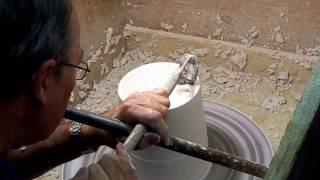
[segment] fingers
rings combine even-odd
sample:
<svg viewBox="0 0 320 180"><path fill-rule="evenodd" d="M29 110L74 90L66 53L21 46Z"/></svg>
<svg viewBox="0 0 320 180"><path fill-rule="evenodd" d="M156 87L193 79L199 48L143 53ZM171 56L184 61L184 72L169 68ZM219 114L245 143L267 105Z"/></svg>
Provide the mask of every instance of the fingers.
<svg viewBox="0 0 320 180"><path fill-rule="evenodd" d="M162 105L168 108L169 106L170 108L170 102L167 96L157 94L150 92L144 92L142 93L155 101L159 102Z"/></svg>
<svg viewBox="0 0 320 180"><path fill-rule="evenodd" d="M145 124L160 135L162 141L167 144L170 144L169 133L168 127L166 123L165 122L164 118L161 113L155 110L138 105L134 106L131 106L133 107L127 109L127 113L130 114L134 114L137 119L142 123Z"/></svg>
<svg viewBox="0 0 320 180"><path fill-rule="evenodd" d="M164 89L158 89L160 88L149 91L146 92L149 92L163 96L168 97L169 96L168 92Z"/></svg>
<svg viewBox="0 0 320 180"><path fill-rule="evenodd" d="M118 106L116 116L112 116L121 120L129 124L133 124L142 123L148 126L153 131L159 134L163 142L170 145L170 141L168 127L165 121L170 103L165 90L161 89L154 89L156 90L145 92L139 93L135 93L128 97L122 104Z"/></svg>
<svg viewBox="0 0 320 180"><path fill-rule="evenodd" d="M169 100L167 97L156 94L149 92L144 92L140 93L135 93L129 96L126 100L127 103L133 104L137 104L158 111L166 116L170 105Z"/></svg>
<svg viewBox="0 0 320 180"><path fill-rule="evenodd" d="M137 180L137 175L134 167L130 163L128 154L123 145L124 144L119 143L116 147L116 155L114 154L108 153L104 154L102 158L97 162L100 166L110 178L108 179L127 180Z"/></svg>
<svg viewBox="0 0 320 180"><path fill-rule="evenodd" d="M123 144L121 143L119 143L117 144L115 150L116 148L116 154L126 160L129 161L128 153Z"/></svg>

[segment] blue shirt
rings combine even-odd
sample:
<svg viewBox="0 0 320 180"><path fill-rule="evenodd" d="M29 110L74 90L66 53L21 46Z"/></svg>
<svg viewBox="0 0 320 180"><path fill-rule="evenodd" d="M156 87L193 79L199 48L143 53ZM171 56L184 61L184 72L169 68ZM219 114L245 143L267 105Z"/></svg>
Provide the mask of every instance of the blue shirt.
<svg viewBox="0 0 320 180"><path fill-rule="evenodd" d="M0 180L18 180L17 176L16 175L13 170L3 157L0 154Z"/></svg>

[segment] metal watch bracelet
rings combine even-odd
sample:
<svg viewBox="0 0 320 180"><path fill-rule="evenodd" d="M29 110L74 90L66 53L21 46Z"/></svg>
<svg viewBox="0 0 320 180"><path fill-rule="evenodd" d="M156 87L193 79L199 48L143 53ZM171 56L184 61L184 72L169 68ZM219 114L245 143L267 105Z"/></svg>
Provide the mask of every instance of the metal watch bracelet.
<svg viewBox="0 0 320 180"><path fill-rule="evenodd" d="M75 145L77 149L79 149L80 150L82 154L87 154L93 152L93 150L88 147L84 141L83 136L81 132L81 128L82 124L78 122L73 122L72 120L71 124L70 129L69 128L70 134L71 144Z"/></svg>

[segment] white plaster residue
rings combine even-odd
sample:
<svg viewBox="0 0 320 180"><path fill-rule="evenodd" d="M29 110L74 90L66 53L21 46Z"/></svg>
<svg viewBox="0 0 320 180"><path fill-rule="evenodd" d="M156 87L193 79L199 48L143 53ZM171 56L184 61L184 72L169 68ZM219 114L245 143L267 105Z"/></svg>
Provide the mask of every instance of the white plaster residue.
<svg viewBox="0 0 320 180"><path fill-rule="evenodd" d="M74 101L74 93L72 91L69 99L69 102L73 103Z"/></svg>
<svg viewBox="0 0 320 180"><path fill-rule="evenodd" d="M171 25L161 22L161 27L167 31L169 31L173 29L174 27L175 26Z"/></svg>
<svg viewBox="0 0 320 180"><path fill-rule="evenodd" d="M182 30L183 28L182 32L185 33L188 26L189 25L185 22L182 26Z"/></svg>
<svg viewBox="0 0 320 180"><path fill-rule="evenodd" d="M262 104L263 107L268 111L272 112L276 111L280 104L281 105L286 104L287 102L285 98L281 96L278 96L272 95L268 97Z"/></svg>
<svg viewBox="0 0 320 180"><path fill-rule="evenodd" d="M217 13L216 18L216 24L219 25L223 24L223 21L219 13L218 15Z"/></svg>
<svg viewBox="0 0 320 180"><path fill-rule="evenodd" d="M247 63L247 54L245 52L241 51L240 53L236 53L236 54L230 57L230 60L232 63L240 68L240 70L243 70L245 67Z"/></svg>
<svg viewBox="0 0 320 180"><path fill-rule="evenodd" d="M278 79L279 80L288 81L289 79L289 72L287 71L283 71L285 72L279 72Z"/></svg>
<svg viewBox="0 0 320 180"><path fill-rule="evenodd" d="M220 58L220 54L222 53L222 50L221 49L217 49L214 54L214 57L218 58L219 56Z"/></svg>
<svg viewBox="0 0 320 180"><path fill-rule="evenodd" d="M100 76L102 76L106 75L109 71L108 67L106 63L102 63L104 64L101 64Z"/></svg>
<svg viewBox="0 0 320 180"><path fill-rule="evenodd" d="M203 57L209 54L209 49L207 48L200 48L198 49L191 49L190 48L189 53L198 57Z"/></svg>
<svg viewBox="0 0 320 180"><path fill-rule="evenodd" d="M212 36L216 38L222 35L223 29L221 28L217 28L213 34Z"/></svg>
<svg viewBox="0 0 320 180"><path fill-rule="evenodd" d="M89 52L89 57L90 57L88 61L89 68L92 63L95 63L99 60L103 58L99 56L103 55L102 54L102 50L103 46L101 46L95 51L93 51Z"/></svg>
<svg viewBox="0 0 320 180"><path fill-rule="evenodd" d="M282 44L286 41L285 40L280 32L277 32L275 36L275 41L281 44Z"/></svg>
<svg viewBox="0 0 320 180"><path fill-rule="evenodd" d="M105 38L105 42L106 44L104 50L104 54L107 54L109 51L112 44L111 41L113 33L113 28L109 27L106 32Z"/></svg>

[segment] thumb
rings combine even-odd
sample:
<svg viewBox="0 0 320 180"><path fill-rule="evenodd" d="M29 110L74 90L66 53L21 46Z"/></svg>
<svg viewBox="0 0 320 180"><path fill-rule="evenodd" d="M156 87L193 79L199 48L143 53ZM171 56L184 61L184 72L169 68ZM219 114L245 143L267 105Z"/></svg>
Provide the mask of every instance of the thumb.
<svg viewBox="0 0 320 180"><path fill-rule="evenodd" d="M135 168L132 163L129 156L127 151L123 144L122 143L118 143L116 146L116 155L117 155L122 158L122 159L127 161L131 167L131 168L135 169Z"/></svg>
<svg viewBox="0 0 320 180"><path fill-rule="evenodd" d="M118 143L116 146L116 154L121 157L125 159L125 160L129 160L128 153L123 144L122 143Z"/></svg>

